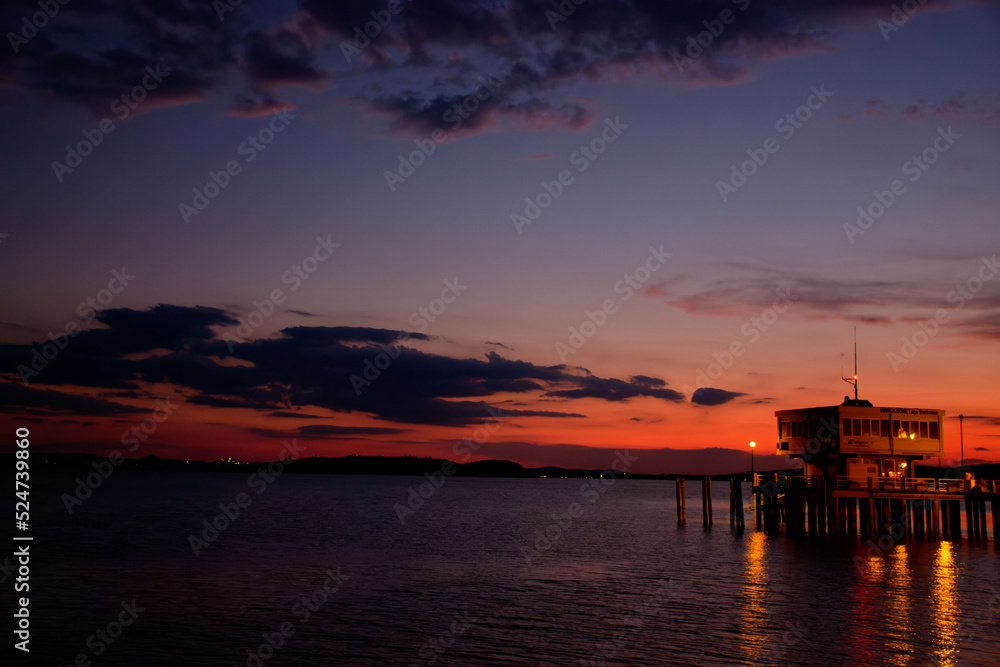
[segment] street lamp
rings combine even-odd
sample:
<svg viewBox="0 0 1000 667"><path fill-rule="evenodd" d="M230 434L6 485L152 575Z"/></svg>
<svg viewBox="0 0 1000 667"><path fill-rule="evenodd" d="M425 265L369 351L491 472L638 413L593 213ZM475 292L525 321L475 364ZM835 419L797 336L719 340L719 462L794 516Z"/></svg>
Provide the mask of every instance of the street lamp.
<svg viewBox="0 0 1000 667"><path fill-rule="evenodd" d="M754 450L756 446L755 441L750 441L749 445L751 449L751 471L753 476L755 471L754 468Z"/></svg>
<svg viewBox="0 0 1000 667"><path fill-rule="evenodd" d="M964 467L964 432L963 425L964 415L960 413L959 417L960 423L960 435L961 457L961 466Z"/></svg>

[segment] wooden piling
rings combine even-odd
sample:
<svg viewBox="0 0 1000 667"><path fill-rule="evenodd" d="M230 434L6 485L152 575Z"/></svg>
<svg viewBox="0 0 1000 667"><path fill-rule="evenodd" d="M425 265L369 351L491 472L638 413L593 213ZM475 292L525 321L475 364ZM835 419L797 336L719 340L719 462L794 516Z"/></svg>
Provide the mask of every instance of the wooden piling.
<svg viewBox="0 0 1000 667"><path fill-rule="evenodd" d="M761 497L759 491L759 480L758 476L755 472L752 477L752 484L751 489L753 501L755 521L755 527L758 531L762 529L763 518Z"/></svg>
<svg viewBox="0 0 1000 667"><path fill-rule="evenodd" d="M970 539L986 539L985 501L983 492L981 491L970 491L966 496L966 505L967 521L970 527L969 534Z"/></svg>
<svg viewBox="0 0 1000 667"><path fill-rule="evenodd" d="M702 489L703 521L704 528L711 527L713 522L712 512L711 489L711 479L708 475L703 478Z"/></svg>
<svg viewBox="0 0 1000 667"><path fill-rule="evenodd" d="M804 499L807 503L808 525L808 532L810 536L814 536L818 534L818 517L819 519L818 504L814 494L807 498L804 493Z"/></svg>
<svg viewBox="0 0 1000 667"><path fill-rule="evenodd" d="M969 493L965 493L966 530L968 538L971 540L975 539L977 535L978 524L975 518L975 508Z"/></svg>
<svg viewBox="0 0 1000 667"><path fill-rule="evenodd" d="M780 518L779 505L775 486L772 479L769 478L763 481L758 478L759 484L758 498L761 505L761 511L764 530L768 532L776 532L779 528Z"/></svg>
<svg viewBox="0 0 1000 667"><path fill-rule="evenodd" d="M814 496L814 500L817 504L818 535L826 535L827 531L827 500L825 484L819 489Z"/></svg>
<svg viewBox="0 0 1000 667"><path fill-rule="evenodd" d="M733 477L730 481L730 519L731 527L738 531L743 531L745 527L745 523L742 488L742 480L738 477Z"/></svg>
<svg viewBox="0 0 1000 667"><path fill-rule="evenodd" d="M675 478L676 488L676 498L678 521L679 526L686 526L686 502L685 479L682 477Z"/></svg>
<svg viewBox="0 0 1000 667"><path fill-rule="evenodd" d="M951 538L957 540L961 540L962 535L961 516L961 501L957 500L952 500L947 502L949 503L949 524L951 531Z"/></svg>
<svg viewBox="0 0 1000 667"><path fill-rule="evenodd" d="M797 534L804 534L806 529L806 511L807 513L805 490L805 481L804 477L795 477L791 486L792 506L790 511L792 515L791 523L795 524L792 530Z"/></svg>
<svg viewBox="0 0 1000 667"><path fill-rule="evenodd" d="M870 520L868 514L870 510L870 499L858 499L859 521L859 531L861 539L869 536Z"/></svg>
<svg viewBox="0 0 1000 667"><path fill-rule="evenodd" d="M1000 544L1000 503L998 503L998 497L995 491L991 500L991 507L992 515L994 540L995 544Z"/></svg>
<svg viewBox="0 0 1000 667"><path fill-rule="evenodd" d="M827 516L828 534L832 537L840 533L840 501L832 496L835 489L835 480L829 479L825 481L823 493L827 510Z"/></svg>
<svg viewBox="0 0 1000 667"><path fill-rule="evenodd" d="M981 492L977 494L976 502L978 506L977 514L979 521L979 534L981 539L985 541L987 538L986 505L985 494Z"/></svg>
<svg viewBox="0 0 1000 667"><path fill-rule="evenodd" d="M1000 544L1000 503L997 502L997 495L995 490L993 496L990 500L990 508L993 512L993 540L994 544Z"/></svg>
<svg viewBox="0 0 1000 667"><path fill-rule="evenodd" d="M874 504L872 495L873 487L873 481L871 477L867 477L867 483L868 497L859 499L860 529L861 537L864 538L871 536L871 527L873 522Z"/></svg>

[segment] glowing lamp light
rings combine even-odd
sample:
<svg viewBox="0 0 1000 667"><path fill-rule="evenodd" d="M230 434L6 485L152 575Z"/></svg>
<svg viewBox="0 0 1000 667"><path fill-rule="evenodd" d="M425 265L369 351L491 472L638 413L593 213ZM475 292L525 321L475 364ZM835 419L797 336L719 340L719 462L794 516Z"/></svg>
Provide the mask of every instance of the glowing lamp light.
<svg viewBox="0 0 1000 667"><path fill-rule="evenodd" d="M915 433L910 433L910 438L911 440L915 438Z"/></svg>

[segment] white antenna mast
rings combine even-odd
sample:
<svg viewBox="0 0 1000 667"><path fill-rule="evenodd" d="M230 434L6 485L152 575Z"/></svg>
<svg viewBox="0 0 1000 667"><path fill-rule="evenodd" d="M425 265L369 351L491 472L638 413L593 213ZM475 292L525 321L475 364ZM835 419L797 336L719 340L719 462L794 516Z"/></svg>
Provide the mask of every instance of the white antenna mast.
<svg viewBox="0 0 1000 667"><path fill-rule="evenodd" d="M854 330L854 374L852 378L842 377L842 380L854 386L854 398L856 402L858 399L858 385L857 362L857 328L855 325Z"/></svg>

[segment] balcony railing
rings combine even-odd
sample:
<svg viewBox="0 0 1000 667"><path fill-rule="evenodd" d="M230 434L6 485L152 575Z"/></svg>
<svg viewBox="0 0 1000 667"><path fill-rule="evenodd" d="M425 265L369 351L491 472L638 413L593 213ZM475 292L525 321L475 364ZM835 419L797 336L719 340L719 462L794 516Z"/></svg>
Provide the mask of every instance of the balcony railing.
<svg viewBox="0 0 1000 667"><path fill-rule="evenodd" d="M893 490L914 493L928 492L933 493L949 493L964 492L966 483L961 479L916 478L887 476L871 477L861 477L837 476L836 481L836 489L854 489Z"/></svg>

